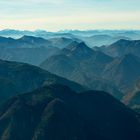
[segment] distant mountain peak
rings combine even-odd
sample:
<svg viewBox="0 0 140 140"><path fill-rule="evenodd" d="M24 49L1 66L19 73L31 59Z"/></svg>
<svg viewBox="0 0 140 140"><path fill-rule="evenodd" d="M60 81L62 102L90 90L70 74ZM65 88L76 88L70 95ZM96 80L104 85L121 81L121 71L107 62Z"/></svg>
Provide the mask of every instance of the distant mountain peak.
<svg viewBox="0 0 140 140"><path fill-rule="evenodd" d="M107 54L114 57L120 57L125 55L129 53L131 53L137 56L140 56L140 40L133 40L121 39L112 44L106 47L102 47L102 51Z"/></svg>
<svg viewBox="0 0 140 140"><path fill-rule="evenodd" d="M11 41L16 40L10 37L6 37L0 36L0 42L7 41Z"/></svg>
<svg viewBox="0 0 140 140"><path fill-rule="evenodd" d="M92 49L87 46L84 42L80 42L80 43L76 41L73 41L72 43L65 48L66 49L73 51L78 50L87 50L94 51Z"/></svg>
<svg viewBox="0 0 140 140"><path fill-rule="evenodd" d="M131 42L131 40L123 39L121 39L117 41L115 42Z"/></svg>
<svg viewBox="0 0 140 140"><path fill-rule="evenodd" d="M121 39L110 45L111 46L117 46L115 45L119 46L124 47L130 46L128 47L133 47L134 45L138 45L140 42L140 40L129 40L125 39Z"/></svg>
<svg viewBox="0 0 140 140"><path fill-rule="evenodd" d="M19 39L22 40L26 40L24 41L33 40L46 40L44 38L32 36L24 35L24 36Z"/></svg>
<svg viewBox="0 0 140 140"><path fill-rule="evenodd" d="M39 44L44 46L49 45L52 43L50 41L45 39L41 37L31 36L25 35L17 40L21 41L33 44Z"/></svg>
<svg viewBox="0 0 140 140"><path fill-rule="evenodd" d="M110 45L111 46L117 46L115 45L119 46L123 46L126 47L126 44L127 46L130 42L131 44L131 40L121 39Z"/></svg>
<svg viewBox="0 0 140 140"><path fill-rule="evenodd" d="M73 42L69 44L66 48L66 49L70 49L77 46L79 43L77 41L73 41Z"/></svg>

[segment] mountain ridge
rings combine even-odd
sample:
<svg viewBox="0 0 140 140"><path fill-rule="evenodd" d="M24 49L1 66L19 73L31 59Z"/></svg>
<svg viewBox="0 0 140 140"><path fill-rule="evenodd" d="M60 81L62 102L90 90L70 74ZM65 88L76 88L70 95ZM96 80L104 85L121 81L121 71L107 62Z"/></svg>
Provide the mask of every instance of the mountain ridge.
<svg viewBox="0 0 140 140"><path fill-rule="evenodd" d="M11 99L1 106L0 107L0 135L2 140L6 138L10 140L14 138L20 140L38 140L43 139L54 140L61 139L65 140L69 139L72 140L76 138L79 140L88 140L92 139L103 140L130 140L134 138L138 140L140 136L139 134L140 128L136 113L126 107L114 98L108 94L104 92L93 91L89 91L81 93L77 93L73 91L69 88L63 85L55 84L38 89L30 93L19 95ZM23 129L25 125L28 129ZM18 132L16 136L14 132ZM14 119L9 119L12 117Z"/></svg>

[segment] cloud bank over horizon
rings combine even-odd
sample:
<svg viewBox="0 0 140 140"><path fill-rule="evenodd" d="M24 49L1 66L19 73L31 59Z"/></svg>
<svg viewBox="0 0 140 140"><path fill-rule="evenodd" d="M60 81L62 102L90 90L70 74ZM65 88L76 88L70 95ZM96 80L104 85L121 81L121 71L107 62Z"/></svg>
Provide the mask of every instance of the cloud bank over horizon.
<svg viewBox="0 0 140 140"><path fill-rule="evenodd" d="M140 29L140 8L139 10L140 0L123 0L125 1L117 0L80 0L39 0L41 1L35 0L0 0L0 29L10 28L19 29L33 30L38 29L46 29L51 31L67 29L80 29L84 30L89 29Z"/></svg>

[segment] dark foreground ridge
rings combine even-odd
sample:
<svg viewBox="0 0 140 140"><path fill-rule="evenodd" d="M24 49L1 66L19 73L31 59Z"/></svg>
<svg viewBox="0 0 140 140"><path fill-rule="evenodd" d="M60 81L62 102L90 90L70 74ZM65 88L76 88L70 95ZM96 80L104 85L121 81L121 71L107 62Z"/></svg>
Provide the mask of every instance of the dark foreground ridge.
<svg viewBox="0 0 140 140"><path fill-rule="evenodd" d="M25 94L16 96L10 99L4 104L0 107L0 139L3 140L140 140L140 125L138 115L134 112L126 107L121 103L108 94L104 92L93 91L89 91L81 93L77 93L65 86L56 84L54 85L46 86L30 93Z"/></svg>
<svg viewBox="0 0 140 140"><path fill-rule="evenodd" d="M60 77L50 73L35 66L29 65L24 63L12 62L0 60L0 102L5 100L12 96L23 93L29 92L41 87L45 85L55 84L57 83L68 86L69 87L76 91L80 91L78 92L85 90L82 86L76 83Z"/></svg>

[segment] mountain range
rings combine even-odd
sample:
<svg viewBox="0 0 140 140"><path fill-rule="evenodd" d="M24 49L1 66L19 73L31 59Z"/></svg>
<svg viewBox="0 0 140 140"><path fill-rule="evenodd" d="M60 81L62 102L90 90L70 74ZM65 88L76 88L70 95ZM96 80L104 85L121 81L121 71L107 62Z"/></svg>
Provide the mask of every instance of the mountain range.
<svg viewBox="0 0 140 140"><path fill-rule="evenodd" d="M121 56L114 57L107 55L104 51L98 50L94 50L88 47L85 43L81 42L74 42L57 52L56 54L50 57L42 63L41 63L40 67L58 75L69 79L79 83L88 87L89 88L99 90L103 90L112 94L119 99L123 97L127 92L127 91L134 83L140 76L140 58L132 53L127 53ZM122 50L120 48L120 52L123 52L123 47ZM122 42L122 40L121 40L117 42ZM138 49L138 46L134 47ZM129 41L132 42L134 41ZM117 45L116 48L117 50Z"/></svg>
<svg viewBox="0 0 140 140"><path fill-rule="evenodd" d="M84 31L76 30L67 30L55 32L51 32L43 30L29 31L26 30L24 31L10 29L0 30L0 36L6 37L19 38L25 35L28 36L32 36L39 37L47 39L56 38L63 38L76 39L84 41L89 47L99 46L104 45L109 45L116 41L121 40L119 39L139 40L140 38L140 31L138 30L88 30Z"/></svg>
<svg viewBox="0 0 140 140"><path fill-rule="evenodd" d="M140 131L139 116L134 112L112 97L108 94L104 92L93 91L89 91L80 93L76 93L66 86L55 84L38 89L32 92L16 96L10 99L1 106L0 107L0 139L3 140L7 139L8 140L45 140L56 140L60 139L67 140L89 140L93 139L100 140L133 140L131 139L139 140L140 136Z"/></svg>
<svg viewBox="0 0 140 140"><path fill-rule="evenodd" d="M102 35L95 35L87 37L83 37L81 38L85 43L86 41L86 43L89 47L93 47L98 46L99 47L103 45L109 45L121 39L125 39L130 40L132 39L124 36L115 36L100 34Z"/></svg>
<svg viewBox="0 0 140 140"><path fill-rule="evenodd" d="M23 36L22 38L18 39L14 39L10 38L0 37L0 59L6 60L13 61L23 62L35 65L37 65L39 64L48 57L50 56L57 51L58 51L58 48L54 47L49 44L51 44L50 41L46 40L42 38L38 38L29 36Z"/></svg>
<svg viewBox="0 0 140 140"><path fill-rule="evenodd" d="M49 58L40 65L40 67L58 75L69 79L79 83L89 88L99 90L103 90L108 92L114 94L114 96L118 96L119 99L121 95L121 93L111 82L107 81L100 76L102 71L106 65L107 64L112 61L112 57L108 56L101 52L98 52L94 51L90 48L84 43L82 41L81 43L75 42L71 43L73 44L68 45L68 46Z"/></svg>
<svg viewBox="0 0 140 140"><path fill-rule="evenodd" d="M117 31L105 30L101 31L97 30L86 31L70 30L55 32L49 32L41 30L32 31L4 30L0 32L1 37L0 38L0 140L56 140L60 139L65 140L140 140L140 49L140 40L135 40L140 38L140 31Z"/></svg>
<svg viewBox="0 0 140 140"><path fill-rule="evenodd" d="M132 54L140 57L140 40L128 40L122 39L108 46L104 46L98 49L100 50L107 54L108 55L112 56L113 57L120 57L130 53Z"/></svg>

